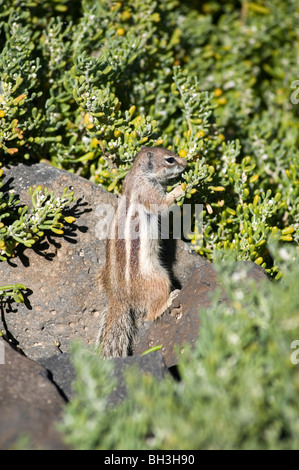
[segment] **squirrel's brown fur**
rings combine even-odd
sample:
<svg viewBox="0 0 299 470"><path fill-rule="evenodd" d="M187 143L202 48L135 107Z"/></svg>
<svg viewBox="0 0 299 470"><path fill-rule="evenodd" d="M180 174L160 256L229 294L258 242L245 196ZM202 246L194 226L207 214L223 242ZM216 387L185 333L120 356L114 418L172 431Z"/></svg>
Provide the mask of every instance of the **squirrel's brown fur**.
<svg viewBox="0 0 299 470"><path fill-rule="evenodd" d="M123 190L116 213L110 227L106 250L106 260L102 270L101 281L102 286L108 295L109 303L107 311L102 317L99 335L102 357L126 356L131 353L132 343L137 330L138 318L142 316L146 320L155 320L168 308L171 285L169 273L161 263L159 255L160 243L157 232L159 214L169 207L183 192L180 185L168 194L165 188L168 181L181 173L188 163L171 151L163 148L154 147L152 148L143 148L138 154L131 169L124 180Z"/></svg>

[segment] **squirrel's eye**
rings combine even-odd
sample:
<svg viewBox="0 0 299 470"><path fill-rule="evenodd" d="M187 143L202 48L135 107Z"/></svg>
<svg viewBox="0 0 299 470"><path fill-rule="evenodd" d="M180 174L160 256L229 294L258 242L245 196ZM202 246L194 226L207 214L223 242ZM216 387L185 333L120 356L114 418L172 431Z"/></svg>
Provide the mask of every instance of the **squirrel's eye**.
<svg viewBox="0 0 299 470"><path fill-rule="evenodd" d="M176 163L175 162L175 158L173 157L167 157L169 158L165 158L165 161L170 164Z"/></svg>

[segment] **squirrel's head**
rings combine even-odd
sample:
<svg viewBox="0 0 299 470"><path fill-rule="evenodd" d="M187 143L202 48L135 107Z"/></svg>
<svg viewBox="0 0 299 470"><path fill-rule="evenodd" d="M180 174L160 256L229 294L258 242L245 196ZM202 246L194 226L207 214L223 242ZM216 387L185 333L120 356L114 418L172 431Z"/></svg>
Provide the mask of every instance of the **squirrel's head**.
<svg viewBox="0 0 299 470"><path fill-rule="evenodd" d="M170 150L160 147L142 147L135 160L134 165L136 165L147 174L148 178L162 184L182 173L187 164L186 160L178 156Z"/></svg>

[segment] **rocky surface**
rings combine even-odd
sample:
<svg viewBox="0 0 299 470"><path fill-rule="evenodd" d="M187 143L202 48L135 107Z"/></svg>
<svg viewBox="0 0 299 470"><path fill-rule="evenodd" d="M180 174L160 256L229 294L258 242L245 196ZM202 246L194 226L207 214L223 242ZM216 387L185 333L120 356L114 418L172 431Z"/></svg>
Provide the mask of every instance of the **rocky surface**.
<svg viewBox="0 0 299 470"><path fill-rule="evenodd" d="M58 391L55 385L49 380L47 371L40 365L15 351L0 338L0 347L4 360L0 367L0 382L1 386L0 403L0 449L22 448L49 449L65 449L66 446L56 428L56 424L60 418L65 401Z"/></svg>
<svg viewBox="0 0 299 470"><path fill-rule="evenodd" d="M126 389L124 377L124 372L131 367L137 367L140 371L152 374L160 381L165 375L170 373L166 365L161 351L155 351L150 354L133 356L121 358L112 358L114 372L113 376L117 385L109 397L109 406L114 406L122 400L126 395ZM61 395L68 401L74 396L72 385L76 377L75 369L72 362L71 356L68 352L59 355L55 355L49 358L40 359L39 363L47 370L48 376L56 385Z"/></svg>
<svg viewBox="0 0 299 470"><path fill-rule="evenodd" d="M65 186L74 188L77 199L69 213L77 218L76 222L67 229L64 236L48 236L32 249L19 248L18 256L7 263L1 263L0 268L1 278L5 284L22 283L28 288L25 303L17 306L6 304L2 314L0 329L9 334L9 338L18 345L29 358L36 359L67 351L69 343L74 337L79 337L88 343L92 341L96 334L100 306L103 304L103 298L97 287L97 281L99 262L103 259L105 250L104 243L98 243L95 237L95 226L98 221L95 215L97 205L101 203L112 203L110 195L83 179L44 164L39 164L32 166L19 165L9 171L5 170L4 190L9 189L18 194L22 202L30 205L27 187L41 185L53 189L57 195L61 195Z"/></svg>
<svg viewBox="0 0 299 470"><path fill-rule="evenodd" d="M113 376L117 385L109 397L108 402L108 406L114 406L126 397L127 393L124 376L127 370L132 367L139 372L151 374L159 380L161 380L170 373L168 368L166 366L161 351L156 351L143 356L139 355L121 358L113 358L114 372Z"/></svg>
<svg viewBox="0 0 299 470"><path fill-rule="evenodd" d="M55 427L64 405L73 395L72 384L75 378L75 372L68 352L71 342L79 338L85 344L94 344L97 338L99 318L108 300L98 286L99 267L104 263L105 241L100 239L99 232L103 224L99 208L103 204L117 205L117 198L84 179L44 164L30 166L22 165L5 170L4 191L12 190L19 196L22 203L30 205L28 187L41 185L54 190L57 195L61 194L65 186L74 189L77 200L71 206L67 214L76 217L76 222L68 227L63 236L47 236L30 250L20 246L16 257L7 262L0 263L0 273L1 285L20 283L27 287L24 304L2 302L0 316L0 330L7 342L5 346L5 363L0 365L0 448L10 448L18 444L22 435L29 437L29 448L63 449L65 445ZM156 322L144 325L137 342L134 357L113 359L117 386L109 398L109 405L113 406L125 397L126 391L122 372L132 365L138 366L139 370L154 374L160 381L170 371L175 377L175 367L178 362L177 347L181 354L185 343L193 343L198 338L200 326L200 309L208 307L214 290L220 288L216 273L211 263L197 255L188 251L188 246L181 242L165 241L164 251L164 261L171 273L174 288L181 288L170 309ZM266 277L264 270L250 263L251 269L250 275L258 282ZM162 350L141 356L146 349L161 344ZM23 355L15 351L8 344L20 350ZM220 301L226 301L224 292ZM0 345L3 349L3 339Z"/></svg>

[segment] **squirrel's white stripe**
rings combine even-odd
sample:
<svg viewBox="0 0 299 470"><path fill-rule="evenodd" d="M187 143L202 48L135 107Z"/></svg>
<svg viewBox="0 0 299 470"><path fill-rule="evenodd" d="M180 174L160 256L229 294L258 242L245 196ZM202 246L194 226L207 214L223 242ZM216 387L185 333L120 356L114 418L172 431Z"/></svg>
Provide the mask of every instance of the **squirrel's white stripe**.
<svg viewBox="0 0 299 470"><path fill-rule="evenodd" d="M131 265L130 261L131 255L131 250L132 244L131 246L132 232L132 223L131 219L134 214L134 205L130 204L128 208L127 217L126 217L124 234L125 242L125 257L126 261L125 270L125 279L128 292L130 291L130 269Z"/></svg>
<svg viewBox="0 0 299 470"><path fill-rule="evenodd" d="M158 227L158 215L150 214L143 208L140 215L140 236L141 240L140 247L139 267L142 274L144 275L148 275L155 272L160 267L158 254L159 252Z"/></svg>
<svg viewBox="0 0 299 470"><path fill-rule="evenodd" d="M110 247L109 253L110 259L110 265L112 266L116 266L117 261L116 256L116 240L117 236L116 232L117 226L116 222L117 220L115 217L112 221L110 228L110 243L109 247ZM108 272L110 276L110 281L111 285L115 285L117 281L117 271L114 269L109 269Z"/></svg>

